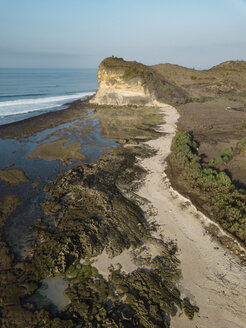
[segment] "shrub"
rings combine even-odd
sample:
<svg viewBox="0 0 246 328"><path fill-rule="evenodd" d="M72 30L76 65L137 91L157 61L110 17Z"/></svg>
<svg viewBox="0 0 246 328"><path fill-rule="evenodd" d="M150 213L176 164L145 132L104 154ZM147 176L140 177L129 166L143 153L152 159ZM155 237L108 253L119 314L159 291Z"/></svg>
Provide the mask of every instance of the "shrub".
<svg viewBox="0 0 246 328"><path fill-rule="evenodd" d="M222 152L222 156L228 156L226 157L231 158L233 155L233 151L232 147L227 147L223 149Z"/></svg>
<svg viewBox="0 0 246 328"><path fill-rule="evenodd" d="M171 167L176 168L177 175L176 180L188 194L192 195L194 203L198 202L199 206L212 218L220 223L222 227L230 232L246 243L246 191L242 189L237 189L226 172L214 168L213 166L221 166L233 156L233 149L229 147L224 148L221 156L214 159L208 163L203 162L199 156L197 151L198 145L193 139L192 135L187 132L178 132L173 139L171 147L172 151L170 155L169 160ZM239 150L241 146L246 148L246 137L239 143Z"/></svg>
<svg viewBox="0 0 246 328"><path fill-rule="evenodd" d="M236 151L239 153L245 153L246 149L246 137L245 137L239 141L236 145Z"/></svg>
<svg viewBox="0 0 246 328"><path fill-rule="evenodd" d="M219 168L226 165L231 159L234 153L232 147L227 147L223 149L222 152L221 156L215 158L209 161L209 165L212 166Z"/></svg>

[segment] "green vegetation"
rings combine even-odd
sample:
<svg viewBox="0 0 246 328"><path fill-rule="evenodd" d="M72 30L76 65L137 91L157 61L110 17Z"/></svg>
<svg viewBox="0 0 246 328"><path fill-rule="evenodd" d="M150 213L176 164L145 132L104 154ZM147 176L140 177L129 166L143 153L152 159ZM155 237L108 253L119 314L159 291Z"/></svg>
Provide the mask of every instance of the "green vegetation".
<svg viewBox="0 0 246 328"><path fill-rule="evenodd" d="M172 141L171 154L169 157L169 161L171 169L176 174L176 182L182 189L185 194L189 196L196 205L212 218L220 223L223 228L231 233L243 242L246 242L246 191L242 189L238 189L233 183L227 173L214 168L209 164L202 161L197 152L198 145L193 139L192 135L187 132L178 132ZM228 160L233 152L231 148L225 148L222 154L221 161Z"/></svg>
<svg viewBox="0 0 246 328"><path fill-rule="evenodd" d="M92 265L79 264L75 264L69 267L67 274L70 284L67 294L71 300L71 304L68 307L68 311L73 313L73 320L82 322L89 327L140 327L145 328L169 327L168 320L168 316L174 316L176 313L176 307L182 308L189 313L189 318L192 319L192 314L196 308L191 305L187 300L181 300L179 291L170 283L175 276L175 272L171 269L172 265L167 268L167 259L163 257L159 257L147 262L149 266L158 267L158 268L138 270L127 274L118 269L111 268L108 280L104 279Z"/></svg>
<svg viewBox="0 0 246 328"><path fill-rule="evenodd" d="M225 147L222 152L222 156L224 156L230 158L233 156L233 151L232 147Z"/></svg>
<svg viewBox="0 0 246 328"><path fill-rule="evenodd" d="M236 145L236 151L241 154L245 153L246 151L246 137L242 138Z"/></svg>
<svg viewBox="0 0 246 328"><path fill-rule="evenodd" d="M209 161L209 165L214 167L219 168L226 165L230 160L233 156L234 153L232 147L227 147L223 149L222 152L221 156L219 156Z"/></svg>
<svg viewBox="0 0 246 328"><path fill-rule="evenodd" d="M198 78L194 75L191 75L190 79L192 80L196 80Z"/></svg>
<svg viewBox="0 0 246 328"><path fill-rule="evenodd" d="M131 67L127 67L125 70L123 77L124 79L129 80L136 77L136 75Z"/></svg>

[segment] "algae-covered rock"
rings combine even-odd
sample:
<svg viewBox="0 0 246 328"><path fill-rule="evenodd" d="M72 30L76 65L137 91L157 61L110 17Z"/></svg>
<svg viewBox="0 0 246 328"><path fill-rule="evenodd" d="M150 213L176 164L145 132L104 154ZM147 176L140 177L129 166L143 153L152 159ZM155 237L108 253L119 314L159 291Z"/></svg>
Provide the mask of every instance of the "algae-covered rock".
<svg viewBox="0 0 246 328"><path fill-rule="evenodd" d="M42 235L42 241L34 254L32 261L44 277L64 272L70 284L66 292L71 302L67 309L75 323L81 323L86 327L168 327L171 316L175 315L178 307L182 308L182 301L176 283L181 276L178 267L179 263L175 255L176 249L175 245L171 243L165 244L162 240L152 239L151 230L141 209L134 203L124 196L119 186L124 186L124 181L130 185L135 178L145 173L136 167L135 160L139 153L139 148L125 148L121 146L111 154L103 155L98 163L85 164L62 173L52 182L45 186L45 191L52 195L42 205L49 222L54 222L56 229L56 233L49 231L49 227L37 226L37 236ZM116 256L131 248L135 254L136 268L127 273L118 268L111 267L108 278L102 275L93 263L95 257L105 251L109 259ZM152 243L159 251L159 255L152 258L142 256L137 250L141 248L144 243Z"/></svg>
<svg viewBox="0 0 246 328"><path fill-rule="evenodd" d="M195 313L198 312L199 312L199 308L196 306L192 305L188 299L186 298L185 298L182 303L184 311L184 312L189 319L192 320L193 318Z"/></svg>
<svg viewBox="0 0 246 328"><path fill-rule="evenodd" d="M0 198L0 226L1 228L8 216L9 216L16 210L17 206L21 204L21 201L18 195L16 194L8 194Z"/></svg>
<svg viewBox="0 0 246 328"><path fill-rule="evenodd" d="M19 168L16 168L14 169L0 170L0 179L4 181L13 186L15 186L21 184L27 183L30 181L28 177L26 176L24 171L23 170Z"/></svg>
<svg viewBox="0 0 246 328"><path fill-rule="evenodd" d="M74 141L76 142L69 143L69 140L63 139L45 143L38 146L34 152L27 156L27 158L39 158L43 159L47 161L60 160L64 162L68 161L70 158L83 159L84 159L85 156L80 152L79 151L81 148L81 143L78 141Z"/></svg>
<svg viewBox="0 0 246 328"><path fill-rule="evenodd" d="M28 261L17 262L4 242L0 240L1 257L4 262L4 270L0 272L1 283L0 290L0 308L1 326L9 328L16 327L101 327L169 327L170 317L176 314L176 308L182 306L182 300L176 284L180 276L179 263L175 255L176 249L175 244L163 242L152 237L153 226L148 223L142 211L134 201L134 191L138 186L139 180L144 177L145 171L137 165L136 158L151 156L154 152L139 141L156 137L160 134L154 131L154 127L158 120L156 116L153 122L154 110L142 109L132 109L135 118L130 120L126 109L121 109L115 121L119 127L116 134L124 141L109 154L101 156L99 161L74 167L60 174L55 180L44 187L47 196L41 204L44 214L33 228L36 244ZM47 278L61 275L65 275L68 282L68 287L65 292L71 302L62 310L58 311L55 318L49 307L38 311L36 306L28 301L40 286L39 282ZM104 132L110 138L110 131L114 131L112 116L112 109L100 109L100 121L105 116ZM5 206L0 208L3 214L2 223L11 212L11 207L15 208L18 204L18 199L10 197L9 202L5 201ZM150 244L158 251L154 256L141 252ZM99 257L106 260L106 276L97 261ZM124 113L124 120L129 122L126 128L119 122ZM124 257L125 266L120 263ZM127 260L132 261L130 266ZM151 121L146 124L146 119Z"/></svg>

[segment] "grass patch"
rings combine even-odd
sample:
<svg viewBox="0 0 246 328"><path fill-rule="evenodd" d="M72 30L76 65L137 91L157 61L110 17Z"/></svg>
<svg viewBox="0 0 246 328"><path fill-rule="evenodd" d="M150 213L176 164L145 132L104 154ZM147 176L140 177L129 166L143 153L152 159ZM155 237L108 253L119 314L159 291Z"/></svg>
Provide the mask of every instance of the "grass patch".
<svg viewBox="0 0 246 328"><path fill-rule="evenodd" d="M136 77L136 75L131 67L127 67L125 70L123 77L124 79L129 80Z"/></svg>

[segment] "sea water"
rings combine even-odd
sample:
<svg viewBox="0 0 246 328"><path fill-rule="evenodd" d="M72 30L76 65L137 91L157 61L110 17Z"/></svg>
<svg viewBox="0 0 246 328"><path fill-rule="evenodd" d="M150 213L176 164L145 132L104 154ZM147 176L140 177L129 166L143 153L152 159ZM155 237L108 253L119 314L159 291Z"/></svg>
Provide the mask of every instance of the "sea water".
<svg viewBox="0 0 246 328"><path fill-rule="evenodd" d="M18 121L50 111L59 110L65 108L67 103L92 95L97 90L97 69L14 69L0 68L0 125Z"/></svg>
<svg viewBox="0 0 246 328"><path fill-rule="evenodd" d="M32 231L30 227L36 223L37 218L44 216L40 204L47 196L42 192L44 184L55 179L59 172L81 164L81 160L71 159L71 163L65 167L60 160L47 161L40 158L27 158L36 148L42 144L66 138L70 142L80 142L82 147L78 151L84 154L84 163L96 161L100 155L110 151L110 147L114 146L116 142L104 138L101 132L100 119L92 117L92 113L88 107L86 118L80 118L72 122L66 122L55 127L46 129L24 138L0 139L0 169L2 170L11 165L10 169L17 168L23 169L31 183L15 186L11 186L0 179L0 197L9 193L14 193L20 196L22 203L8 219L3 229L3 233L5 240L17 258L22 258L28 255L30 251L30 244L28 240L32 238ZM97 87L97 69L0 69L0 125L17 121L46 112L57 110L66 107L66 103L94 93ZM38 183L38 188L33 187L32 182ZM79 128L73 128L79 122Z"/></svg>

